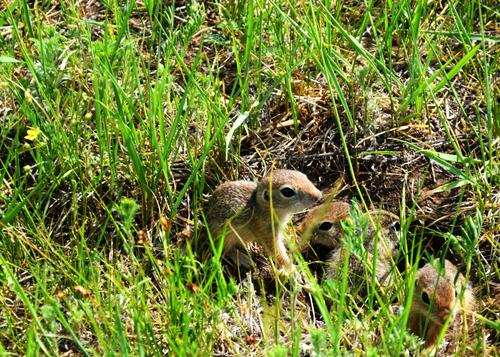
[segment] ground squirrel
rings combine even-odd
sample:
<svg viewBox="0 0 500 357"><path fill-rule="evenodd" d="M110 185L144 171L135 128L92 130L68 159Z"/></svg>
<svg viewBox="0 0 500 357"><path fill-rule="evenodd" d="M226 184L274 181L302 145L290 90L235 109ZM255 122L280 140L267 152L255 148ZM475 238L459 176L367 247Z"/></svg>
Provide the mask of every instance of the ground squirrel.
<svg viewBox="0 0 500 357"><path fill-rule="evenodd" d="M246 181L234 181L223 183L216 188L207 204L206 216L211 235L217 237L225 233L224 251L225 255L231 256L235 254L235 249L239 247L247 248L248 244L256 244L260 246L268 257L274 258L278 268L290 267L291 263L283 239L283 229L294 214L313 206L323 195L304 174L297 171L280 169L273 171L257 183Z"/></svg>
<svg viewBox="0 0 500 357"><path fill-rule="evenodd" d="M425 339L427 348L434 345L437 341L445 322L449 320L449 326L444 339L451 343L448 350L454 345L453 338L459 337L461 330L466 328L472 330L474 322L473 313L475 304L472 289L466 282L464 277L450 261L444 260L444 266L438 266L437 261L433 264L428 263L417 272L412 305L409 317L409 328L412 332Z"/></svg>
<svg viewBox="0 0 500 357"><path fill-rule="evenodd" d="M399 238L397 227L399 220L397 216L389 212L381 210L372 210L366 213L362 213L358 210L351 210L351 206L344 202L329 202L312 209L306 216L299 228L304 241L308 241L312 244L320 244L332 250L326 260L327 265L325 277L330 279L338 277L345 255L350 253L349 264L350 278L357 276L364 276L365 269L371 266L373 261L375 246L377 247L377 254L375 266L375 276L380 284L385 281L391 269L393 258ZM343 219L351 231L348 238L341 225ZM377 232L380 232L380 239L374 239ZM350 217L350 210L357 216Z"/></svg>
<svg viewBox="0 0 500 357"><path fill-rule="evenodd" d="M345 202L337 201L335 202L329 202L312 208L304 218L298 229L301 236L301 244L305 246L309 243L314 244L318 244L331 249L336 248L340 245L341 226L340 222L349 216L350 205Z"/></svg>

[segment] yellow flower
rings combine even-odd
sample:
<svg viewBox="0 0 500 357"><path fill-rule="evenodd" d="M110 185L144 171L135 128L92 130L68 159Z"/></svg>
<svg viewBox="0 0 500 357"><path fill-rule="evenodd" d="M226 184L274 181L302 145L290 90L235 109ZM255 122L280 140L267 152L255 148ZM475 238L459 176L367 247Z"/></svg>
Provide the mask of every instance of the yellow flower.
<svg viewBox="0 0 500 357"><path fill-rule="evenodd" d="M25 137L25 139L30 141L34 141L37 139L41 132L40 128L36 127L29 127L27 134Z"/></svg>

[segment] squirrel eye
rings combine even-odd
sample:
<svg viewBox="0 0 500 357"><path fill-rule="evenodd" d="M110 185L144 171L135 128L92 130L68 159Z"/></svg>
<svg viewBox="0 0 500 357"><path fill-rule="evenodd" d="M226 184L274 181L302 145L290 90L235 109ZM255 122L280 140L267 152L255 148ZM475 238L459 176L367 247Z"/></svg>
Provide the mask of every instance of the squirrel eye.
<svg viewBox="0 0 500 357"><path fill-rule="evenodd" d="M421 297L422 300L425 304L430 305L430 300L429 296L426 292L422 292Z"/></svg>
<svg viewBox="0 0 500 357"><path fill-rule="evenodd" d="M280 189L281 194L285 197L290 198L296 195L296 194L295 190L289 187L284 187Z"/></svg>
<svg viewBox="0 0 500 357"><path fill-rule="evenodd" d="M319 225L318 229L322 231L328 231L333 227L333 223L328 221L324 221Z"/></svg>
<svg viewBox="0 0 500 357"><path fill-rule="evenodd" d="M400 222L398 221L393 222L390 226L390 228L394 230L399 232L401 229Z"/></svg>
<svg viewBox="0 0 500 357"><path fill-rule="evenodd" d="M267 190L264 190L262 196L263 194L263 198L265 201L269 201L269 194Z"/></svg>

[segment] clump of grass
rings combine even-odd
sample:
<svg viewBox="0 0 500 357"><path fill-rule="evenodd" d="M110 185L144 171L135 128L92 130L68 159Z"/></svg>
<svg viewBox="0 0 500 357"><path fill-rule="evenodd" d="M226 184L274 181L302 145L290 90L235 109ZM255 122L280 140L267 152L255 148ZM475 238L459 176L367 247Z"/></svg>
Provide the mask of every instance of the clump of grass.
<svg viewBox="0 0 500 357"><path fill-rule="evenodd" d="M397 354L420 350L420 341L406 330L412 284L417 267L433 256L451 259L475 286L479 302L479 329L465 349L471 353L488 353L498 338L498 308L494 301L498 278L498 124L495 100L498 95L496 9L494 2L357 2L227 1L171 3L157 0L84 2L80 1L33 2L14 0L0 2L0 345L0 354L148 354L264 353L277 356L305 351ZM365 211L371 204L392 210L401 217L400 275L391 294L382 295L371 284L366 302L348 293L346 277L325 283L317 280L299 255L297 263L302 278L277 287L272 300L225 276L219 250L207 261L201 263L191 249L204 233L203 199L220 180L256 177L272 165L301 169L326 189L336 185L338 197L358 200ZM254 323L249 331L243 328L249 315ZM398 300L402 306L400 314L393 307Z"/></svg>

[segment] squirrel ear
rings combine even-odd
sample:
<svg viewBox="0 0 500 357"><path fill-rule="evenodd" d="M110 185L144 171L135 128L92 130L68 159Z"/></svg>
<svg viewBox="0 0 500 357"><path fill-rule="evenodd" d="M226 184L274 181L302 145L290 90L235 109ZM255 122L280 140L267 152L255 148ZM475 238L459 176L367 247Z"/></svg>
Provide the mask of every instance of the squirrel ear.
<svg viewBox="0 0 500 357"><path fill-rule="evenodd" d="M265 201L269 201L269 195L268 190L263 190L262 196Z"/></svg>

